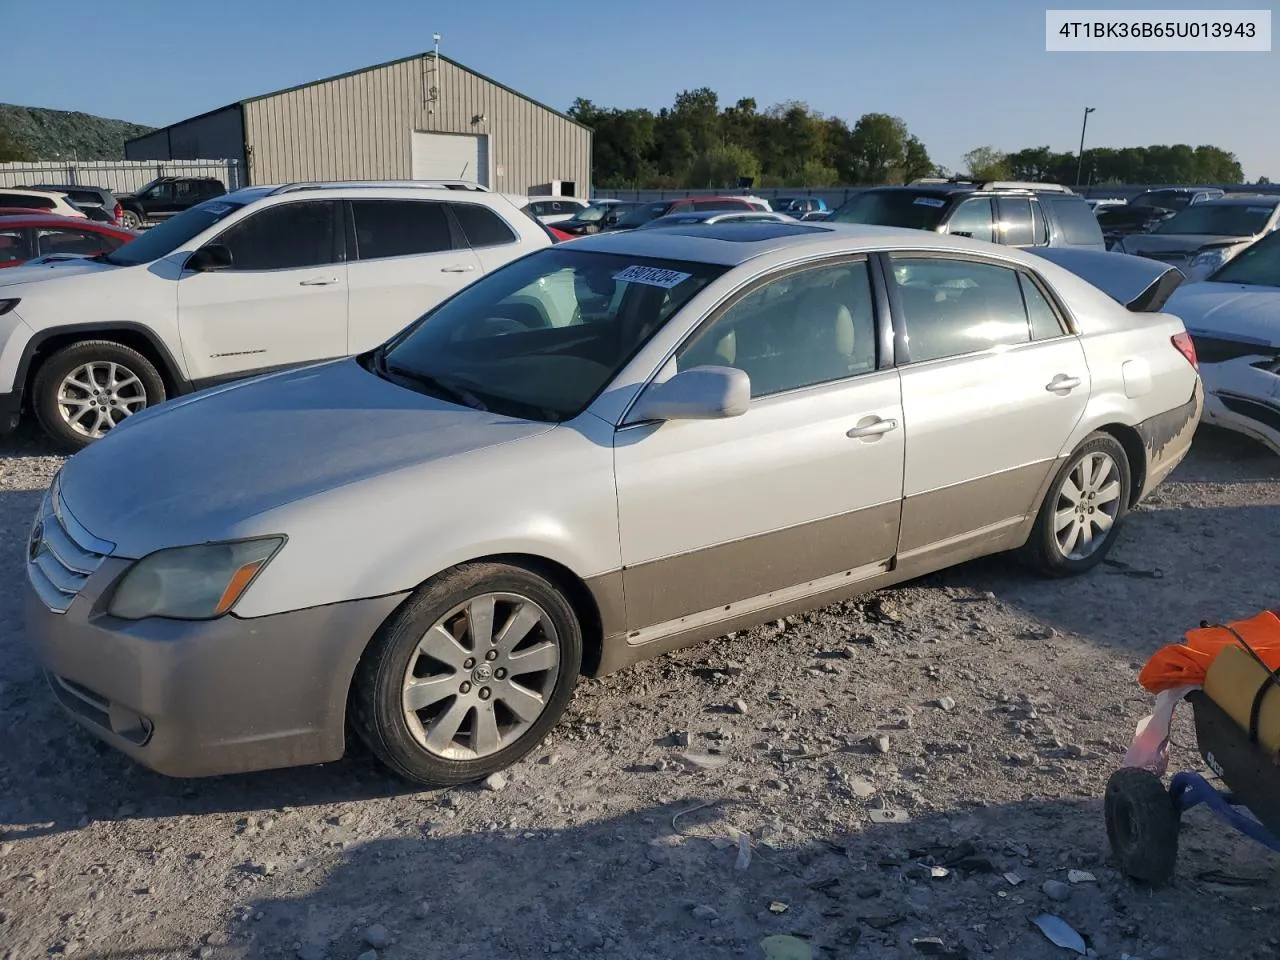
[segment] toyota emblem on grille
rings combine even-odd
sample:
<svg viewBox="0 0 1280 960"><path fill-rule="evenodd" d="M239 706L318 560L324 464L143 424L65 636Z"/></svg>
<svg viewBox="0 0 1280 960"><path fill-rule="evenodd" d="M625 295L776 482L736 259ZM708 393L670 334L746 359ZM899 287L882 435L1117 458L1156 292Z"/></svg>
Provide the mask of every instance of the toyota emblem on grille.
<svg viewBox="0 0 1280 960"><path fill-rule="evenodd" d="M44 536L43 521L39 521L34 526L31 533L28 545L28 558L30 562L34 562L39 554Z"/></svg>

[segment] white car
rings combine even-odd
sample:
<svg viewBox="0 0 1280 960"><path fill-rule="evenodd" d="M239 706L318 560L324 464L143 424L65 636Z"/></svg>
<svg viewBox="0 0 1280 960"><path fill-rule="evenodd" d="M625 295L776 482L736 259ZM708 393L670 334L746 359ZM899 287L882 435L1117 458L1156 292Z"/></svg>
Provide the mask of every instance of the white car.
<svg viewBox="0 0 1280 960"><path fill-rule="evenodd" d="M1183 284L1172 296L1164 309L1181 318L1195 342L1205 388L1204 421L1252 437L1280 455L1280 232L1272 232L1244 250L1200 282Z"/></svg>
<svg viewBox="0 0 1280 960"><path fill-rule="evenodd" d="M574 197L548 196L529 196L528 201L528 211L542 222L549 225L570 220L590 205L588 201Z"/></svg>
<svg viewBox="0 0 1280 960"><path fill-rule="evenodd" d="M48 191L0 187L0 208L30 209L62 216L87 219L87 214L68 199L64 193Z"/></svg>
<svg viewBox="0 0 1280 960"><path fill-rule="evenodd" d="M499 194L418 184L315 183L247 188L198 204L111 253L89 259L11 269L0 272L0 427L15 425L23 410L32 411L48 434L69 450L88 445L127 417L176 394L267 371L361 352L383 341L430 308L493 269L554 241L547 229Z"/></svg>
<svg viewBox="0 0 1280 960"><path fill-rule="evenodd" d="M481 278L387 342L359 356L253 379L147 410L67 461L46 497L27 547L26 634L66 712L106 742L165 774L195 776L331 761L342 755L351 729L399 776L437 786L487 777L532 750L565 711L580 673L602 674L688 644L1000 551L1018 550L1049 576L1079 575L1101 562L1120 534L1123 519L1186 455L1201 412L1200 384L1182 322L1160 313L1145 278L1117 300L1148 308L1139 314L1049 260L994 244L919 231L793 222L686 226L593 235L537 251ZM1093 253L1108 271L1125 261Z"/></svg>

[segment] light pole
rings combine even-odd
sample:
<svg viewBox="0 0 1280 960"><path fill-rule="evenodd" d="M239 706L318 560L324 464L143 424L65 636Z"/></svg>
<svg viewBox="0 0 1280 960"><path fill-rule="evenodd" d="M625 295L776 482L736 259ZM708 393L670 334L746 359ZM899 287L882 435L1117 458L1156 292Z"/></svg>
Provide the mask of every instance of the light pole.
<svg viewBox="0 0 1280 960"><path fill-rule="evenodd" d="M1086 107L1084 112L1078 157L1078 162L1076 182L1076 187L1080 186L1083 166L1083 151L1086 128L1089 114L1096 111L1094 107Z"/></svg>

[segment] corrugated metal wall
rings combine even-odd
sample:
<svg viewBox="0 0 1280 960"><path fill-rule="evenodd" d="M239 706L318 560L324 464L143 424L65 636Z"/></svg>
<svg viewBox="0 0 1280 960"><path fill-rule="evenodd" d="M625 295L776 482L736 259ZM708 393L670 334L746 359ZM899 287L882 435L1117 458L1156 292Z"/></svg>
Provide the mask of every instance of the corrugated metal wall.
<svg viewBox="0 0 1280 960"><path fill-rule="evenodd" d="M144 136L125 142L125 152L127 160L169 160L168 129L160 129Z"/></svg>
<svg viewBox="0 0 1280 960"><path fill-rule="evenodd" d="M210 157L232 159L244 162L244 135L240 106L236 104L216 112L172 125L169 130L170 159L196 159Z"/></svg>
<svg viewBox="0 0 1280 960"><path fill-rule="evenodd" d="M575 181L578 194L586 197L590 182L591 132L441 57L435 77L430 76L433 57L398 62L244 103L250 181L258 184L313 179L406 179L412 177L411 134L414 130L488 135L493 190L526 194L530 187L556 180ZM439 97L430 116L425 106L428 86L439 88Z"/></svg>

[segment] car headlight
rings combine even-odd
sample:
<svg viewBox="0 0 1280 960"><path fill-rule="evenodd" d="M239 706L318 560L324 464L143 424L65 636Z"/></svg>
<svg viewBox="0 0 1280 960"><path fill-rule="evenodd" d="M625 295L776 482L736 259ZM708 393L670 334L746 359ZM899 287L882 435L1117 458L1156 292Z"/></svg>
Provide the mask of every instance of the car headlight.
<svg viewBox="0 0 1280 960"><path fill-rule="evenodd" d="M111 615L124 619L138 620L150 617L191 620L215 619L228 613L285 542L285 537L264 538L166 549L153 553L134 564L125 575L114 592L108 610Z"/></svg>
<svg viewBox="0 0 1280 960"><path fill-rule="evenodd" d="M1190 264L1190 268L1201 269L1207 271L1215 270L1224 264L1228 258L1228 250L1224 248L1217 248L1199 252L1195 255Z"/></svg>

